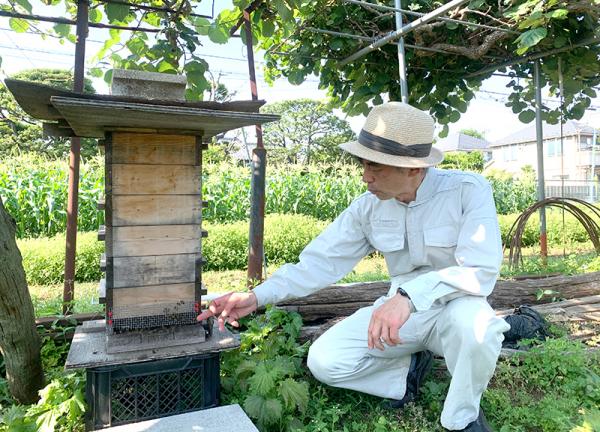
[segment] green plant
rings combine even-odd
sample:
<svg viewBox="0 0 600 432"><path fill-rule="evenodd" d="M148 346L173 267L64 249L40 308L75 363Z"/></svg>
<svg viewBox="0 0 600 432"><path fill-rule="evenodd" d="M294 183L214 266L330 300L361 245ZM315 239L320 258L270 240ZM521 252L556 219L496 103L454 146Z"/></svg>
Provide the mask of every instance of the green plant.
<svg viewBox="0 0 600 432"><path fill-rule="evenodd" d="M24 154L24 155L0 161L0 193L7 211L16 220L17 238L37 237L41 235L50 236L66 230L66 207L68 176L68 164L61 160L53 160L34 154ZM78 227L81 231L97 230L99 225L103 223L103 212L96 210L97 203L104 191L104 180L103 157L94 157L81 164L80 169Z"/></svg>
<svg viewBox="0 0 600 432"><path fill-rule="evenodd" d="M23 257L23 265L29 284L45 284L60 283L63 279L65 248L65 236L61 234L50 238L26 239L18 241L18 245ZM99 259L105 245L97 240L97 234L92 232L78 234L75 281L82 282L99 281L102 275L99 264Z"/></svg>
<svg viewBox="0 0 600 432"><path fill-rule="evenodd" d="M37 404L26 406L13 405L4 412L0 423L9 431L38 432L66 432L83 431L83 417L86 407L84 395L84 388L85 380L82 373L71 373L58 374L40 392L40 399Z"/></svg>
<svg viewBox="0 0 600 432"><path fill-rule="evenodd" d="M302 360L306 353L307 345L300 345L297 341L302 323L301 317L296 313L290 313L269 306L265 313L245 322L246 329L241 335L241 345L238 353L225 353L222 366L222 386L227 403L242 403L245 410L257 423L261 430L283 430L301 426L300 418L306 410L309 399L308 383L303 379Z"/></svg>
<svg viewBox="0 0 600 432"><path fill-rule="evenodd" d="M489 419L495 424L501 426L498 430L502 432L515 431L542 430L548 432L569 430L582 421L583 415L579 410L596 409L600 401L600 365L597 354L586 352L582 344L562 338L548 340L533 347L525 354L518 355L499 363L492 384L485 393L482 405Z"/></svg>
<svg viewBox="0 0 600 432"><path fill-rule="evenodd" d="M282 264L288 262L297 262L299 254L308 243L319 234L324 227L324 223L308 216L298 215L266 215L265 220L265 226L264 247L267 264ZM218 224L207 223L203 225L209 234L208 238L203 241L203 253L207 260L206 270L244 269L247 265L248 237L248 222L236 222L228 224Z"/></svg>

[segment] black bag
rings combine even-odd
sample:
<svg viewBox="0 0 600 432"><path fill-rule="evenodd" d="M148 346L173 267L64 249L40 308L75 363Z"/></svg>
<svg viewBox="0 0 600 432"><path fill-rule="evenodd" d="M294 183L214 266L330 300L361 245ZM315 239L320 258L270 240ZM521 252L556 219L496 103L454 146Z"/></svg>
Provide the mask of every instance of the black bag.
<svg viewBox="0 0 600 432"><path fill-rule="evenodd" d="M519 349L519 340L526 339L535 339L543 341L548 335L548 325L544 318L535 310L530 305L521 305L514 310L514 313L504 318L507 323L512 327L504 333L504 341L502 345L505 348Z"/></svg>

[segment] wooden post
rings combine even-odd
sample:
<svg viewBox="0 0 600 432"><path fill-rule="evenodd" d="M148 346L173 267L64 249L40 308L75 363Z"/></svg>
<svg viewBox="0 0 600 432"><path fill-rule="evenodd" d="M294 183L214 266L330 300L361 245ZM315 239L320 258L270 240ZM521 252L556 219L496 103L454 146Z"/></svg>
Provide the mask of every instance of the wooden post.
<svg viewBox="0 0 600 432"><path fill-rule="evenodd" d="M78 192L80 157L80 138L74 136L71 141L69 169L67 213L66 247L65 256L64 289L63 294L63 314L67 314L71 312L72 302L74 295L75 263L76 253L77 222L78 208ZM88 28L88 24L89 6L86 0L78 0L77 23L77 40L75 52L74 82L73 87L75 92L83 92L84 85L85 40L87 36Z"/></svg>

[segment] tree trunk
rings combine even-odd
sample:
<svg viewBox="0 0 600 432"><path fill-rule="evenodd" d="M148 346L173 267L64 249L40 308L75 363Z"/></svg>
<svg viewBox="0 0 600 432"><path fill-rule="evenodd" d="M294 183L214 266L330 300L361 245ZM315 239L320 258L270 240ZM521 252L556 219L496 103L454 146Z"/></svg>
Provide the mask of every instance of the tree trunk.
<svg viewBox="0 0 600 432"><path fill-rule="evenodd" d="M515 307L524 304L539 304L551 302L554 296L559 299L570 299L600 294L600 272L595 272L571 276L558 276L536 279L507 281L499 280L496 284L494 291L487 299L494 309ZM285 309L299 312L302 316L305 323L320 322L336 317L349 315L362 307L370 305L379 297L386 294L390 285L389 281L357 283L339 285L333 285L306 297L286 301L278 305ZM552 291L557 294L544 295L538 300L537 292Z"/></svg>
<svg viewBox="0 0 600 432"><path fill-rule="evenodd" d="M44 379L40 353L40 339L35 326L34 312L22 264L22 258L15 240L15 224L13 219L6 211L0 197L0 352L4 358L7 379L10 391L15 400L24 404L30 404L38 401L38 390L43 387Z"/></svg>

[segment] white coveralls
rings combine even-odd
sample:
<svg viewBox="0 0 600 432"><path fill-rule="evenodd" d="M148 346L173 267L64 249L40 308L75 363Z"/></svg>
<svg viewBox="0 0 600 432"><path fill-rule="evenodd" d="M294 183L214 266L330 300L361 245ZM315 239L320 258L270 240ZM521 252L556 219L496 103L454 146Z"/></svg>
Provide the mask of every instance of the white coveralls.
<svg viewBox="0 0 600 432"><path fill-rule="evenodd" d="M510 326L496 315L485 299L493 291L502 258L501 240L491 188L484 178L476 174L429 168L413 202L406 204L393 199L383 200L368 192L360 196L301 253L299 263L284 265L254 291L260 306L310 294L342 278L365 256L375 250L381 252L385 258L392 282L388 296L381 297L370 307L363 308L331 328L312 344L308 357L308 366L316 379L333 386L351 389L386 398L400 399L405 395L406 379L412 353L427 349L444 358L452 377L441 417L441 425L450 430L460 430L477 418L481 396L493 374L503 338L503 334ZM394 294L400 286L409 294L413 304L413 312L398 333L402 343L396 346L386 346L383 351L367 348L367 331L372 312Z"/></svg>

